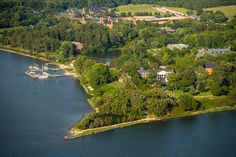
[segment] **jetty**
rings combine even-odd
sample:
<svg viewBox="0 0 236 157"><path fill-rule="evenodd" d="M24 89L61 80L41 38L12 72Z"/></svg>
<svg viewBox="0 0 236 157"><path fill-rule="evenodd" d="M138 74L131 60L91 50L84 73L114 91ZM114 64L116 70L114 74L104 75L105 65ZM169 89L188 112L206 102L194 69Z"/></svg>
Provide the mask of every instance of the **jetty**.
<svg viewBox="0 0 236 157"><path fill-rule="evenodd" d="M45 63L42 68L44 69L42 70L46 70L47 72L47 70L54 71L58 71L63 70L59 68L55 68L49 67L49 64L47 63Z"/></svg>
<svg viewBox="0 0 236 157"><path fill-rule="evenodd" d="M59 74L50 74L50 71L61 71L63 70L59 68L55 68L49 67L47 63L43 65L42 64L41 68L37 65L36 64L29 66L29 70L25 72L25 74L35 79L40 79L55 78L64 77L71 76L71 74L67 73L63 72L65 73Z"/></svg>

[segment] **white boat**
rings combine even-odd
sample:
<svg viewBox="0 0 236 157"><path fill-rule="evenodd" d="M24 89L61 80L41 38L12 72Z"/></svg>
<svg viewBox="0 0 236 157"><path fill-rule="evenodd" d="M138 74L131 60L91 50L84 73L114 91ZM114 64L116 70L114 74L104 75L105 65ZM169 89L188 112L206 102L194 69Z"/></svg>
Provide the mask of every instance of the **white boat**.
<svg viewBox="0 0 236 157"><path fill-rule="evenodd" d="M46 75L45 75L39 75L38 78L41 79L46 79L50 77Z"/></svg>
<svg viewBox="0 0 236 157"><path fill-rule="evenodd" d="M49 78L49 74L43 71L44 67L42 64L41 72L38 76L39 79L45 79Z"/></svg>

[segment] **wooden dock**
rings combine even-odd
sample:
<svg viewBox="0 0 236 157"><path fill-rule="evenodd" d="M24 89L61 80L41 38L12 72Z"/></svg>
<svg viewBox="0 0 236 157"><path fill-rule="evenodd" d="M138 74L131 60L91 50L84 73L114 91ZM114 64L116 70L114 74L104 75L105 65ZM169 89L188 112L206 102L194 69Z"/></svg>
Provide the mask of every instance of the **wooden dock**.
<svg viewBox="0 0 236 157"><path fill-rule="evenodd" d="M49 67L47 63L45 65L47 66L42 65L41 69L39 66L35 65L29 66L29 70L25 72L25 74L35 79L40 79L55 78L64 77L71 76L73 75L65 71L64 72L63 74L50 74L49 71L63 71L63 69L55 67Z"/></svg>
<svg viewBox="0 0 236 157"><path fill-rule="evenodd" d="M58 74L60 75L56 74L55 75L51 74L48 74L48 78L57 78L64 77L73 76L69 74ZM28 72L25 72L25 74L35 79L39 79L40 76L37 74L35 74L31 72L26 71Z"/></svg>
<svg viewBox="0 0 236 157"><path fill-rule="evenodd" d="M54 78L65 77L71 76L73 75L65 74L62 74L58 75L49 75L50 78Z"/></svg>
<svg viewBox="0 0 236 157"><path fill-rule="evenodd" d="M27 71L26 73L25 71L25 74L35 79L38 78L37 76L32 73Z"/></svg>

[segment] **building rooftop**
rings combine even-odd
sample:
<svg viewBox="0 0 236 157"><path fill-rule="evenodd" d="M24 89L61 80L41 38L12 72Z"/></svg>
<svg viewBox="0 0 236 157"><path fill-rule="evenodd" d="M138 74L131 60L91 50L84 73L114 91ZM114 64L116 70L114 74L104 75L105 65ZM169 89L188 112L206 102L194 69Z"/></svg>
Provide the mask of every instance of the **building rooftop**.
<svg viewBox="0 0 236 157"><path fill-rule="evenodd" d="M144 66L143 68L142 66L138 71L140 74L147 73L149 72L149 70L145 70Z"/></svg>
<svg viewBox="0 0 236 157"><path fill-rule="evenodd" d="M83 44L82 43L73 41L72 43L75 45L76 45L76 50L82 50L83 46Z"/></svg>
<svg viewBox="0 0 236 157"><path fill-rule="evenodd" d="M158 73L162 71L164 71L168 73L171 73L175 71L172 69L158 69L157 72Z"/></svg>
<svg viewBox="0 0 236 157"><path fill-rule="evenodd" d="M175 30L170 27L162 27L159 29L164 30L167 32L175 32Z"/></svg>
<svg viewBox="0 0 236 157"><path fill-rule="evenodd" d="M215 54L213 53L219 54L220 53L229 52L230 50L230 48L222 48L220 49L208 49L207 48L206 53Z"/></svg>
<svg viewBox="0 0 236 157"><path fill-rule="evenodd" d="M177 49L181 49L188 48L189 45L185 44L168 44L167 47L168 49L173 50L176 48Z"/></svg>
<svg viewBox="0 0 236 157"><path fill-rule="evenodd" d="M215 66L215 64L211 63L207 63L202 66L205 68L214 68Z"/></svg>

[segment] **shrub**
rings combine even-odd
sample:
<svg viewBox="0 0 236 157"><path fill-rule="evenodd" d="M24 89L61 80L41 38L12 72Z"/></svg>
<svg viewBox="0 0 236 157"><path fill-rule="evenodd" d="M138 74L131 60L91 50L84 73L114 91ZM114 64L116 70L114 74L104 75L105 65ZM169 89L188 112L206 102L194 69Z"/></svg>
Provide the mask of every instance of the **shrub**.
<svg viewBox="0 0 236 157"><path fill-rule="evenodd" d="M184 94L179 97L179 101L178 103L180 107L181 108L185 111L187 111L198 110L200 106L200 103L194 99L191 95L187 94Z"/></svg>
<svg viewBox="0 0 236 157"><path fill-rule="evenodd" d="M222 87L215 83L211 86L210 91L212 94L212 95L216 96L220 96L224 94L223 89Z"/></svg>

